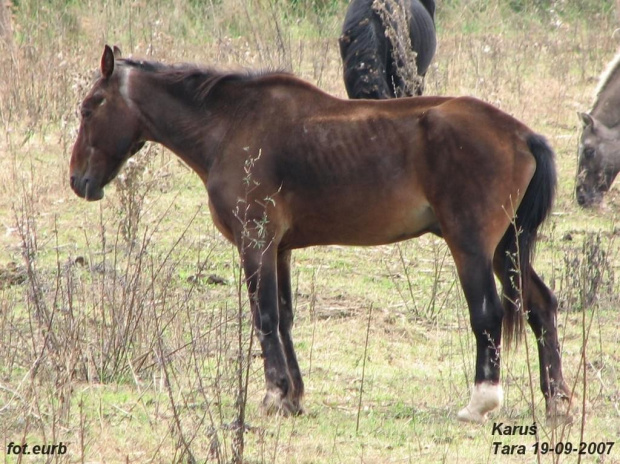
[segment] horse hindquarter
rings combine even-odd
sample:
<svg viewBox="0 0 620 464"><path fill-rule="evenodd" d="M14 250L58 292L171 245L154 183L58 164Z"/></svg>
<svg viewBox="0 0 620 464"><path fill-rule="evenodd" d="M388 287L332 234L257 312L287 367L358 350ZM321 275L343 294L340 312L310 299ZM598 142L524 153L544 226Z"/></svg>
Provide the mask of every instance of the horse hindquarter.
<svg viewBox="0 0 620 464"><path fill-rule="evenodd" d="M493 278L493 261L497 248L511 225L512 218L526 191L536 168L536 163L524 138L530 131L516 120L485 103L469 98L459 98L430 109L419 121L424 130L427 148L422 163L424 167L422 179L427 197L437 217L442 233L452 253L469 308L471 326L476 339L476 369L471 401L458 415L461 420L483 422L488 413L500 405L503 397L500 382L500 356L502 340L502 322L504 311Z"/></svg>

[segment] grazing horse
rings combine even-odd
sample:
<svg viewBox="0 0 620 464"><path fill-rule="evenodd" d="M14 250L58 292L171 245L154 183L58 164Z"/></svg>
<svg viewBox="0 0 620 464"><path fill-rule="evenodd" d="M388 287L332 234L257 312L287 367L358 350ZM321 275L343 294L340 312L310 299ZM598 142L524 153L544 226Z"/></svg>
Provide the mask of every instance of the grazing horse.
<svg viewBox="0 0 620 464"><path fill-rule="evenodd" d="M339 43L343 64L345 87L350 98L383 99L406 96L421 95L423 91L423 78L436 51L436 35L434 23L435 0L352 0L347 10ZM411 73L413 64L416 69Z"/></svg>
<svg viewBox="0 0 620 464"><path fill-rule="evenodd" d="M576 183L576 199L580 206L589 207L601 202L604 193L608 191L620 171L620 52L610 63L600 79L595 94L595 99L592 109L587 113L577 113L583 126L579 144L578 167Z"/></svg>
<svg viewBox="0 0 620 464"><path fill-rule="evenodd" d="M266 394L263 404L267 411L300 414L304 385L292 341L293 305L290 262L292 249L329 244L368 246L392 243L431 232L444 238L450 249L467 302L476 343L475 382L469 404L457 414L461 420L482 422L501 403L500 358L503 326L507 340L519 334L524 324L522 306L529 312L527 320L538 340L541 386L550 413L571 394L563 379L556 325L557 300L531 267L530 258L538 228L550 212L556 181L553 153L545 140L516 119L475 98L423 97L379 101L338 99L288 74L225 73L189 65L171 65L120 58L106 45L101 61L101 75L81 104L81 123L70 162L70 185L77 195L91 201L103 198L103 189L118 173L124 162L148 140L164 145L190 166L204 182L214 224L238 249L246 279L253 320L263 353ZM494 272L503 284L503 302L495 288Z"/></svg>

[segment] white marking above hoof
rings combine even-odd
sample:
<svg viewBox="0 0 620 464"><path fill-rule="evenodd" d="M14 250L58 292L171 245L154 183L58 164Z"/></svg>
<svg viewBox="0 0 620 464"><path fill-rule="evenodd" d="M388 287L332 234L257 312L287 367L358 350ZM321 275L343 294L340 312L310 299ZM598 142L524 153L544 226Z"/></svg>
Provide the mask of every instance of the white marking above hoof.
<svg viewBox="0 0 620 464"><path fill-rule="evenodd" d="M457 414L458 420L466 422L483 423L487 420L488 413L501 406L503 399L503 390L501 385L484 382L474 386L469 404Z"/></svg>

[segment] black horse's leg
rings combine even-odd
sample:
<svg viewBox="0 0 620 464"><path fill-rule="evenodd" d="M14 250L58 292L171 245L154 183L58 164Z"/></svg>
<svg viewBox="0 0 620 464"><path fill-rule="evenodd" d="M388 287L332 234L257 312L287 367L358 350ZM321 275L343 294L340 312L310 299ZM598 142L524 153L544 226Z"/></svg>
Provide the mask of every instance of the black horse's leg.
<svg viewBox="0 0 620 464"><path fill-rule="evenodd" d="M291 331L294 317L293 310L293 298L291 286L290 264L291 256L291 250L278 252L277 264L279 303L279 327L280 337L287 363L289 375L292 382L292 387L289 392L289 397L292 407L296 408L296 412L302 413L301 402L304 391L304 386L301 372L297 360L291 335Z"/></svg>
<svg viewBox="0 0 620 464"><path fill-rule="evenodd" d="M557 331L557 299L551 291L543 282L531 267L527 296L528 322L536 337L539 357L540 379L540 386L546 400L547 417L557 419L563 422L570 422L570 413L567 408L571 393L563 378L560 348Z"/></svg>
<svg viewBox="0 0 620 464"><path fill-rule="evenodd" d="M264 371L267 391L263 403L266 413L272 413L280 412L284 414L296 413L298 409L290 403L291 382L289 378L286 360L280 339L279 330L279 321L276 253L274 244L270 244L267 248L260 249L248 247L242 250L243 262L255 329L261 345L264 361Z"/></svg>
<svg viewBox="0 0 620 464"><path fill-rule="evenodd" d="M501 331L503 315L503 308L496 290L491 261L480 255L464 254L456 254L455 259L460 279L469 308L471 326L475 335L477 352L474 385L469 404L458 413L458 420L473 422L484 422L487 418L487 414L501 405L503 398L503 392L500 382L500 361Z"/></svg>

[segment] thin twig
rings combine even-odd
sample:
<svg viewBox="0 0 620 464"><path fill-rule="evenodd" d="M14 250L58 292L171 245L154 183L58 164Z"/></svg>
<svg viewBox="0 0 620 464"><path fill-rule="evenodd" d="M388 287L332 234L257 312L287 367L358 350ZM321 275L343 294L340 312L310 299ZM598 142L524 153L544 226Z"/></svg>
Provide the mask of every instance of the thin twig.
<svg viewBox="0 0 620 464"><path fill-rule="evenodd" d="M361 409L362 404L363 392L365 376L365 369L366 363L369 338L373 306L371 303L369 310L368 316L366 336L365 340L364 351L362 365L362 374L359 393L359 397L357 414L356 425L356 434L358 433L359 429Z"/></svg>

